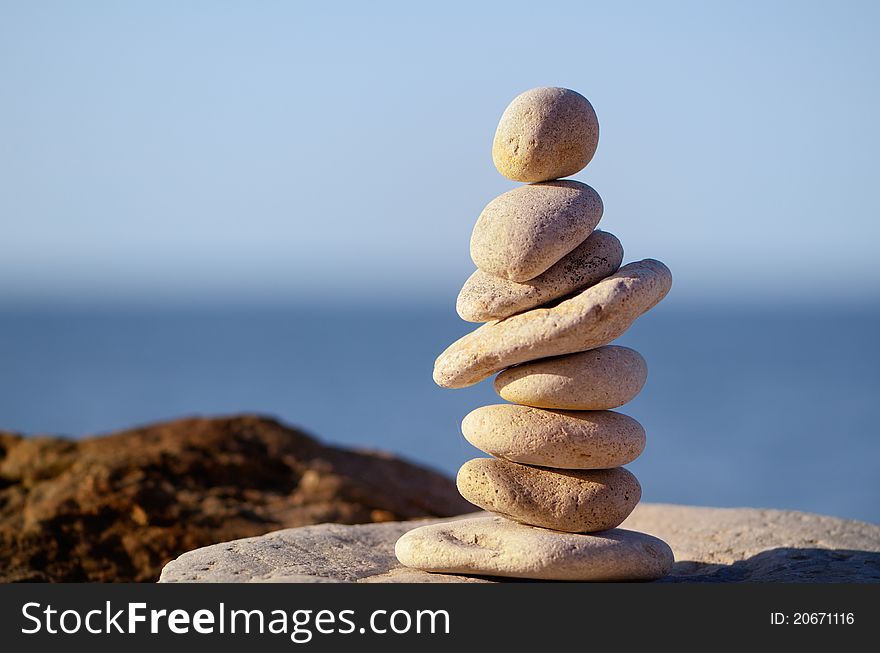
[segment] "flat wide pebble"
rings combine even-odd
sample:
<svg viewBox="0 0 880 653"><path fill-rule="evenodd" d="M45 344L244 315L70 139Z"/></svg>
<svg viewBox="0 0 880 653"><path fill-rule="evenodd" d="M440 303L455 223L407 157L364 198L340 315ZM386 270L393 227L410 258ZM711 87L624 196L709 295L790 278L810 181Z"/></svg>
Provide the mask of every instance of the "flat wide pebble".
<svg viewBox="0 0 880 653"><path fill-rule="evenodd" d="M495 198L484 208L475 225L470 242L471 257L478 268L494 276L518 282L530 280L541 274L587 239L602 217L603 205L598 193L586 184L571 180L563 180L520 186Z"/></svg>
<svg viewBox="0 0 880 653"><path fill-rule="evenodd" d="M533 279L521 283L494 276L478 269L466 281L458 296L456 310L462 319L473 322L485 322L504 318L539 306L594 284L618 270L623 260L623 247L615 235L597 229L582 243L543 273Z"/></svg>
<svg viewBox="0 0 880 653"><path fill-rule="evenodd" d="M495 166L502 175L515 181L530 182L550 180L573 175L585 167L591 160L598 146L599 126L595 111L587 99L575 91L556 87L539 87L527 91L514 98L502 115L493 140L492 155Z"/></svg>
<svg viewBox="0 0 880 653"><path fill-rule="evenodd" d="M616 408L632 400L641 390L647 378L647 366L643 357L632 348L610 345L579 353L539 360L509 368L497 376L494 383L495 390L503 398L512 402L540 408L594 411Z"/></svg>
<svg viewBox="0 0 880 653"><path fill-rule="evenodd" d="M637 318L662 300L671 288L672 280L671 271L662 263L651 258L625 265L613 275L550 308L537 308L500 321L487 323L452 344L435 361L433 377L438 385L449 388L459 388L472 385L511 366L539 359L589 350L609 343L624 333Z"/></svg>
<svg viewBox="0 0 880 653"><path fill-rule="evenodd" d="M410 531L399 539L395 548L397 559L406 566L430 572L553 580L588 581L611 581L654 580L666 575L674 563L672 550L665 542L653 536L629 530L614 529L592 534L559 533L516 523L501 517L477 517L445 523L423 526Z"/></svg>
<svg viewBox="0 0 880 653"><path fill-rule="evenodd" d="M565 470L529 466L493 458L477 458L466 462L460 469L457 476L457 487L465 499L484 509L526 524L562 531L580 533L598 531L616 527L631 513L641 496L641 489L636 477L622 467L598 470Z"/></svg>
<svg viewBox="0 0 880 653"><path fill-rule="evenodd" d="M644 450L646 439L645 431L637 421L629 416L611 411L552 411L511 404L497 404L476 408L464 418L461 428L463 435L472 445L493 456L524 464L563 469L605 469L622 466L635 460Z"/></svg>

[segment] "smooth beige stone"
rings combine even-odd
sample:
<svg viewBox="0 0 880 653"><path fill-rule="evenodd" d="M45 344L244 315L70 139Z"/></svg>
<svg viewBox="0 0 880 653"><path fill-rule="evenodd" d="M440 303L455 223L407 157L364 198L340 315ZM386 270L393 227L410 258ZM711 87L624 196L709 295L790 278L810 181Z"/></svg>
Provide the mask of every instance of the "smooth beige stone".
<svg viewBox="0 0 880 653"><path fill-rule="evenodd" d="M553 411L512 404L497 404L476 408L464 418L461 427L464 437L475 447L493 456L524 464L566 469L604 469L622 466L635 460L644 450L646 438L644 429L636 420L626 415L610 411Z"/></svg>
<svg viewBox="0 0 880 653"><path fill-rule="evenodd" d="M495 322L487 323L452 344L435 361L433 379L441 387L456 388L469 386L511 366L538 359L589 350L609 343L624 333L634 320L658 303L668 293L672 283L671 271L662 263L651 258L624 266L613 275L550 308L538 308Z"/></svg>
<svg viewBox="0 0 880 653"><path fill-rule="evenodd" d="M631 512L641 497L641 489L636 477L622 467L598 470L558 470L542 467L534 467L492 458L477 458L466 462L459 470L457 477L457 488L466 500L484 509L526 524L567 532L592 532L617 527Z"/></svg>
<svg viewBox="0 0 880 653"><path fill-rule="evenodd" d="M540 408L588 411L600 411L618 407L632 400L642 390L647 378L647 365L643 357L633 349L621 346L609 345L584 352L543 359L509 368L498 375L494 382L495 391L505 400L515 403Z"/></svg>
<svg viewBox="0 0 880 653"><path fill-rule="evenodd" d="M626 581L659 579L668 573L674 562L672 550L664 541L650 535L622 529L614 529L592 534L559 533L516 523L500 516L470 518L418 527L404 534L395 544L395 553L399 562L408 567L430 572L553 580L588 581Z"/></svg>
<svg viewBox="0 0 880 653"><path fill-rule="evenodd" d="M530 280L540 275L583 242L592 232L602 217L603 209L601 198L591 186L572 180L565 180L520 186L497 197L484 208L473 229L470 244L471 258L478 268L491 275L518 282Z"/></svg>
<svg viewBox="0 0 880 653"><path fill-rule="evenodd" d="M572 90L554 87L542 87L529 90L516 97L505 110L499 122L493 142L492 153L493 162L501 174L514 181L527 182L545 181L573 175L585 167L591 161L598 145L599 125L594 109L586 98Z"/></svg>
<svg viewBox="0 0 880 653"><path fill-rule="evenodd" d="M543 273L533 279L520 283L497 277L478 269L467 280L459 294L456 305L459 316L466 321L479 322L502 319L549 302L594 284L618 270L623 260L623 247L615 235L596 229L586 240Z"/></svg>

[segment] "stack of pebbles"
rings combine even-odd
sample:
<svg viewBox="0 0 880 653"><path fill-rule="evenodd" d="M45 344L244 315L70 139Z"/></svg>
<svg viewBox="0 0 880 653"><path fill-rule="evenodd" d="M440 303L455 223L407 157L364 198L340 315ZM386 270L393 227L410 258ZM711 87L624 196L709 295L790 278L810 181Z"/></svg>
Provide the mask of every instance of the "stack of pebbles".
<svg viewBox="0 0 880 653"><path fill-rule="evenodd" d="M463 320L487 323L453 344L435 361L435 383L448 388L464 388L495 374L495 390L510 403L480 407L465 417L461 429L469 442L494 457L468 460L458 472L458 489L468 501L494 514L421 527L407 533L396 543L397 558L407 566L434 572L556 580L648 580L665 576L674 560L669 545L650 535L616 528L631 513L642 495L638 480L622 466L639 456L645 445L645 430L632 418L610 410L629 402L643 387L647 372L645 360L633 349L608 345L665 296L671 287L671 272L659 261L648 259L621 266L624 250L613 234L594 230L603 214L602 200L588 184L561 178L580 172L592 158L598 143L598 123L592 105L577 92L560 88L537 88L519 95L505 110L495 136L492 155L498 171L514 181L529 182L493 199L480 215L471 238L471 255L478 269L465 283L456 306Z"/></svg>

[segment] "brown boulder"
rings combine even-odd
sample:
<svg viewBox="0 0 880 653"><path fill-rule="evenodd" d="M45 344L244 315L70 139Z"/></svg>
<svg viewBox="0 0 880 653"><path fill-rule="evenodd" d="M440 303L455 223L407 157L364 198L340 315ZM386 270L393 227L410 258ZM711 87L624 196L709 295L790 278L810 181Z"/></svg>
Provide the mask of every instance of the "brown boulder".
<svg viewBox="0 0 880 653"><path fill-rule="evenodd" d="M0 581L155 581L163 565L183 552L217 542L257 535L278 529L328 522L351 524L409 519L421 516L450 516L469 509L449 478L385 454L351 451L324 445L300 431L263 417L247 415L224 418L183 419L98 437L73 440L54 437L28 437L0 431Z"/></svg>

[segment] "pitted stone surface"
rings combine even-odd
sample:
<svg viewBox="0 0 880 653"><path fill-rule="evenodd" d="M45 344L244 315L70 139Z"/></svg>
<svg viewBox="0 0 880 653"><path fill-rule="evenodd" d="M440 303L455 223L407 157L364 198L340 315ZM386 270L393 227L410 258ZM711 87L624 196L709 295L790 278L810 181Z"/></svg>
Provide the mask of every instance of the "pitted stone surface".
<svg viewBox="0 0 880 653"><path fill-rule="evenodd" d="M676 561L664 582L841 582L880 583L880 525L804 512L749 508L719 508L640 503L620 528L653 534L671 545ZM281 530L263 536L217 544L191 551L166 564L159 582L393 582L405 577L406 582L474 582L473 577L435 574L404 568L394 556L394 545L403 533L422 525L450 520L416 520L350 526L327 524Z"/></svg>

